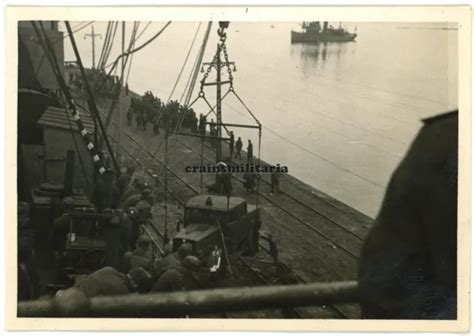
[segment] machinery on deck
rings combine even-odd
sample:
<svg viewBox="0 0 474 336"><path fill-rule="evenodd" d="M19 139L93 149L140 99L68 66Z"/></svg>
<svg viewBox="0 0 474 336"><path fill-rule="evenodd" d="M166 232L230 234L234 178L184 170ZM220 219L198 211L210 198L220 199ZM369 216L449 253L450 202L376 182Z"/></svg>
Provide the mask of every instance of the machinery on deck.
<svg viewBox="0 0 474 336"><path fill-rule="evenodd" d="M224 251L227 261L228 255L238 255L253 256L258 250L259 231L261 226L260 216L260 212L255 205L248 204L245 199L238 197L229 197L217 195L203 195L192 197L186 204L184 216L183 229L179 231L173 240L173 250L176 252L183 243L190 243L193 247L194 253L202 260L208 260L217 246L218 254ZM223 263L218 266L222 268Z"/></svg>

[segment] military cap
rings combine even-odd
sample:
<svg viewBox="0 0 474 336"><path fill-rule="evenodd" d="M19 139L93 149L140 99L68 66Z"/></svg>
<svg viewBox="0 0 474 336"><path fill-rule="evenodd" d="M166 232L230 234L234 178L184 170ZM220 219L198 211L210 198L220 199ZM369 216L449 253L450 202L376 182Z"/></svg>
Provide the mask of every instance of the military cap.
<svg viewBox="0 0 474 336"><path fill-rule="evenodd" d="M151 241L150 237L147 235L140 235L137 240L137 245L141 247L146 247L150 245Z"/></svg>
<svg viewBox="0 0 474 336"><path fill-rule="evenodd" d="M198 270L200 267L200 261L197 257L190 255L189 255L185 257L182 262L183 266L189 269L194 270Z"/></svg>
<svg viewBox="0 0 474 336"><path fill-rule="evenodd" d="M132 280L132 287L138 291L140 293L144 293L149 291L152 285L152 275L142 267L135 267L128 273L128 277Z"/></svg>
<svg viewBox="0 0 474 336"><path fill-rule="evenodd" d="M144 188L142 191L142 194L145 196L147 196L151 194L152 193L152 189L148 188Z"/></svg>

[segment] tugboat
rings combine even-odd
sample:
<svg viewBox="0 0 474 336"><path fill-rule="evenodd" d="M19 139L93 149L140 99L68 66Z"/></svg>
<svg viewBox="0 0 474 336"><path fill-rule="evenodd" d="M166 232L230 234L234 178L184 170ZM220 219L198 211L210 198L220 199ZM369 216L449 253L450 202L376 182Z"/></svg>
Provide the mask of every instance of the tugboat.
<svg viewBox="0 0 474 336"><path fill-rule="evenodd" d="M342 23L339 24L339 28L335 28L327 23L329 22L323 22L323 26L321 30L320 22L316 21L312 22L302 22L302 32L291 31L291 43L309 43L332 42L347 42L354 41L357 36L357 33L349 33L346 29L342 28Z"/></svg>

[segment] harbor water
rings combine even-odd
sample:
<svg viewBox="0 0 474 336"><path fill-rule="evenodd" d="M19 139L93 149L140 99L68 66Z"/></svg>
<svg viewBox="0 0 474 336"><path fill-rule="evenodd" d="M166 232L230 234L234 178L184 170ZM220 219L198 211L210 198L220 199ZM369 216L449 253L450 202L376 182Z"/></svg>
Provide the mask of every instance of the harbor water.
<svg viewBox="0 0 474 336"><path fill-rule="evenodd" d="M232 22L227 33L227 48L230 61L235 61L237 70L233 73L235 89L263 125L261 156L265 161L288 166L290 174L346 204L371 217L375 217L380 206L389 179L422 124L421 119L441 113L457 107L457 27L447 24L411 23L343 23L351 33L357 28L356 43L290 44L290 30L299 28L297 23L246 23ZM131 90L141 94L149 90L166 102L169 97L199 23L173 23L158 39L133 56L128 83ZM223 122L251 123L252 119L236 99L229 94L223 101ZM187 64L171 98L179 100L182 95L204 33L206 23L202 23ZM218 38L214 24L203 60L210 61L215 51ZM257 154L258 137L255 131L235 129L236 136L241 136L245 147L248 139L252 139ZM141 44L158 31L163 23L152 23L137 43ZM194 107L197 113L207 113L208 109L201 100ZM206 96L211 102L215 101L215 87L207 87ZM90 42L77 38L80 50L90 50ZM65 60L73 59L71 46L65 41ZM106 23L95 23L95 32L105 34ZM116 41L111 55L118 55L120 43ZM84 53L84 62L90 66L92 55ZM209 77L212 81L216 75L213 70ZM222 71L223 80L227 78L227 71ZM199 90L199 82L195 89L194 98ZM98 51L102 47L98 39ZM147 23L141 23L141 30Z"/></svg>

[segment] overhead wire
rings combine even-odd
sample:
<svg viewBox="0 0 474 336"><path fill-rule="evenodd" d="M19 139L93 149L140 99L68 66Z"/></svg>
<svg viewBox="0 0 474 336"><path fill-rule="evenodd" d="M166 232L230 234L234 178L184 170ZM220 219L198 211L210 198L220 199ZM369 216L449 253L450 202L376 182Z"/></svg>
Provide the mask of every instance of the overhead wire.
<svg viewBox="0 0 474 336"><path fill-rule="evenodd" d="M97 65L98 63L98 69L101 69L100 65L102 64L102 61L105 54L106 49L107 50L109 42L110 42L111 29L113 22L109 21L107 24L106 33L105 32L104 42L102 46L101 53Z"/></svg>
<svg viewBox="0 0 474 336"><path fill-rule="evenodd" d="M109 111L106 118L105 125L105 129L107 129L110 123L114 108L119 98L122 87L124 74L124 69L122 69L121 74L119 81L119 85L117 89L114 97L110 106ZM134 22L134 27L131 34L128 50L131 50L133 47L135 42L135 38L138 27L137 22ZM128 54L123 61L123 66L125 67L128 60ZM119 68L115 68L116 71ZM123 53L126 54L128 53Z"/></svg>
<svg viewBox="0 0 474 336"><path fill-rule="evenodd" d="M142 35L143 35L150 25L151 25L152 21L149 21L145 27L143 29L138 35L136 38L137 42L139 40Z"/></svg>
<svg viewBox="0 0 474 336"><path fill-rule="evenodd" d="M201 65L205 50L209 37L211 28L212 26L212 21L209 21L208 25L203 41L199 55L198 65L196 68L189 87L188 93L185 99L184 105L186 106L188 105L192 95L194 88L199 72L199 66Z"/></svg>
<svg viewBox="0 0 474 336"><path fill-rule="evenodd" d="M73 29L73 32L78 32L84 29L95 22L96 21L89 21L87 22L82 22L76 25ZM43 64L44 60L46 56L44 53L39 63L35 70L35 76L37 76ZM63 40L69 36L70 35L66 34L59 38L57 38L49 42L53 44ZM84 27L80 27L78 26L82 25L85 24L85 26ZM75 27L76 29L75 31L74 29Z"/></svg>
<svg viewBox="0 0 474 336"><path fill-rule="evenodd" d="M168 21L165 25L165 26L161 28L159 32L154 35L140 46L134 49L122 54L117 57L115 61L108 64L108 65L104 66L104 69L110 67L112 68L108 71L106 78L107 77L109 77L116 67L120 59L136 52L140 51L152 42L163 33L164 30L170 25L172 21ZM105 84L105 80L99 85L98 90L102 89L103 85Z"/></svg>
<svg viewBox="0 0 474 336"><path fill-rule="evenodd" d="M182 95L180 98L179 103L180 105L188 87L188 83L191 91L191 93L193 89L191 89L190 80L191 82L194 77L196 77L196 79L199 72L199 67L202 61L203 56L208 41L210 30L212 25L212 21L209 21L208 26L203 38L203 41L200 48L199 52L197 56L189 77ZM156 155L161 147L165 140L165 138L163 138L159 145L157 147L153 154L154 155ZM187 104L183 105L187 107ZM162 117L161 115L160 118Z"/></svg>
<svg viewBox="0 0 474 336"><path fill-rule="evenodd" d="M179 82L182 74L186 65L193 47L200 29L202 23L200 22L198 25L190 46L185 57L185 59L181 68L178 75L167 101L168 102L170 101Z"/></svg>
<svg viewBox="0 0 474 336"><path fill-rule="evenodd" d="M137 52L141 50L151 43L158 37L159 37L164 30L170 25L172 21L168 21L159 31L148 40L144 43L138 47L134 49L122 54L117 57L115 61L105 66L105 68L112 67L110 68L109 72L110 74L117 65L120 59L129 55L133 53Z"/></svg>
<svg viewBox="0 0 474 336"><path fill-rule="evenodd" d="M103 58L99 69L104 69L106 63L110 55L113 45L117 31L118 27L118 21L114 21L112 24L112 26L111 31L112 29L110 41L106 50Z"/></svg>

